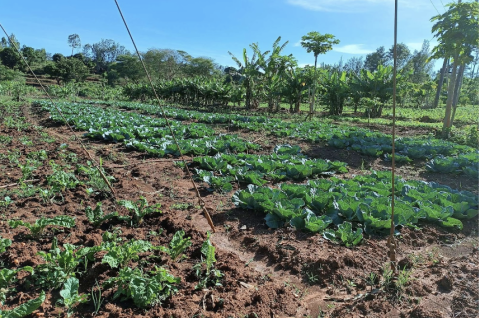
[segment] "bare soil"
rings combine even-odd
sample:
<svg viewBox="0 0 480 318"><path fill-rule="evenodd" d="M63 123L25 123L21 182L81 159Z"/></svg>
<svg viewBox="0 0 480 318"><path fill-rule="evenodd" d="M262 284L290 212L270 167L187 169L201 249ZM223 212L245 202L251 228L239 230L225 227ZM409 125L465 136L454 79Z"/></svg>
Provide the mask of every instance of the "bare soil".
<svg viewBox="0 0 480 318"><path fill-rule="evenodd" d="M262 215L235 208L231 202L231 194L223 195L208 192L200 183L201 194L212 215L216 230L211 239L216 248L217 267L225 274L222 287L195 291L197 281L191 267L200 261L200 248L210 228L198 206L191 182L172 161L155 161L137 152L128 152L120 145L84 140L92 157L103 159L105 169L117 180L113 185L116 195L87 195L84 186L63 192L63 201L45 204L38 196L23 198L14 193L15 186L0 189L0 199L9 194L14 203L0 209L0 231L2 237L11 239L14 243L0 257L4 267L13 268L29 265L34 266L43 262L36 252L49 250L53 237L57 237L59 245L66 243L87 246L99 245L103 231L120 230L122 238L149 240L155 245L167 245L176 231L183 229L194 243L186 251L186 258L179 262L149 257L158 255L158 251L142 254L140 262L128 264L149 269L155 266L166 266L173 275L181 278L179 293L149 310L137 309L132 302L113 299L114 289L102 289L103 304L97 317L419 317L478 317L478 265L478 218L464 222L464 229L460 232L449 232L442 228L425 224L418 230L403 228L397 239L397 257L400 267L411 273L403 288L381 287L378 280L368 286L367 279L371 272L381 278L387 259L386 237L368 237L362 245L350 249L329 242L320 235L301 233L289 228L273 230L266 226ZM66 160L60 156L59 145L67 143L67 151L77 154L79 163L86 164L88 158L66 128L50 123L47 114L34 112L25 106L24 115L33 125L41 125L56 141L52 143L44 142L38 131L32 128L20 132L0 125L0 136L13 136L12 144L0 148L0 156L17 148L21 153L20 162L25 162L27 153L46 149L49 157L44 166L34 172L35 186L46 187L46 178L51 172L48 159L64 165ZM161 203L163 213L148 215L139 227L133 228L124 223L113 221L96 230L87 221L84 212L86 206L92 207L101 200L105 211L127 212L115 204L115 200L136 200L143 195L150 204ZM389 169L381 160L319 145L299 144L308 156L348 162L350 171L348 175L363 173L369 169ZM5 221L18 218L32 223L41 216L52 217L56 215L68 215L76 218L76 227L53 232L49 229L39 241L28 238L25 228L11 229ZM478 193L478 181L430 174L420 171L421 162L397 171L404 177L438 182ZM100 285L118 272L101 263L101 255L96 255L96 260L77 276L80 280L80 293L89 294L97 280ZM44 317L66 316L65 308L56 304L60 294L56 291L47 291L47 299L35 315ZM5 158L0 160L0 186L17 182L22 174L17 165ZM1 309L9 309L37 296L40 291L18 284L16 292ZM235 132L264 144L265 153L276 144L285 141L250 133ZM78 306L72 317L92 317L94 309L91 301ZM24 146L17 138L26 136L33 141L33 146Z"/></svg>

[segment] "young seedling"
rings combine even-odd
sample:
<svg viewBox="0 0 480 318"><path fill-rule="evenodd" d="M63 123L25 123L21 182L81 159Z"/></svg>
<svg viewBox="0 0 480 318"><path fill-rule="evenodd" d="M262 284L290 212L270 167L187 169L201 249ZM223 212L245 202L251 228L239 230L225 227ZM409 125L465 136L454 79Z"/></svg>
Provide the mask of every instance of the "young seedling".
<svg viewBox="0 0 480 318"><path fill-rule="evenodd" d="M156 268L156 270L150 273L154 276L147 275L137 268L133 269L127 267L120 269L118 276L108 279L105 285L108 286L114 284L118 286L118 290L114 295L113 300L120 297L124 300L131 299L137 307L146 309L160 303L178 291L177 285L181 282L180 278L177 278L172 275L164 268Z"/></svg>
<svg viewBox="0 0 480 318"><path fill-rule="evenodd" d="M216 287L221 286L221 280L224 274L219 270L215 268L214 263L216 262L215 255L215 247L211 244L210 239L210 234L211 233L207 232L207 237L206 241L202 245L201 252L203 256L201 262L193 266L194 273L199 279L199 283L194 287L197 289L201 289L206 288L210 286Z"/></svg>
<svg viewBox="0 0 480 318"><path fill-rule="evenodd" d="M130 213L130 217L120 217L118 219L130 221L131 226L138 226L143 222L143 218L148 214L156 212L161 213L160 209L160 204L152 205L154 206L149 206L147 201L144 197L140 197L140 199L135 202L124 200L119 201L118 204L125 207Z"/></svg>
<svg viewBox="0 0 480 318"><path fill-rule="evenodd" d="M186 238L184 238L185 232L181 230L175 233L169 245L171 247L169 248L163 246L159 248L162 251L168 254L169 254L172 259L172 260L176 260L185 250L187 248L192 244L190 237Z"/></svg>
<svg viewBox="0 0 480 318"><path fill-rule="evenodd" d="M29 229L33 237L37 238L41 236L44 232L45 228L48 226L53 226L70 228L75 226L75 219L71 217L67 216L57 216L53 218L47 218L41 217L43 218L38 219L32 224L25 222L21 220L9 220L9 224L11 228L15 229L19 226L23 226Z"/></svg>
<svg viewBox="0 0 480 318"><path fill-rule="evenodd" d="M8 239L0 238L0 253L1 253L5 252L7 247L11 246L12 242L10 239Z"/></svg>
<svg viewBox="0 0 480 318"><path fill-rule="evenodd" d="M130 261L137 261L139 258L139 254L149 251L152 249L151 243L141 240L132 240L122 245L112 245L107 248L108 252L102 259L102 263L106 263L110 265L111 268L125 267Z"/></svg>
<svg viewBox="0 0 480 318"><path fill-rule="evenodd" d="M108 220L113 218L118 217L118 212L115 212L108 214L105 215L102 209L102 203L98 202L94 210L90 207L88 205L85 210L85 213L90 223L96 228L97 228L104 222Z"/></svg>
<svg viewBox="0 0 480 318"><path fill-rule="evenodd" d="M67 316L70 317L73 313L75 308L78 304L87 302L89 298L85 295L79 295L78 292L79 285L79 281L76 277L71 277L66 280L63 288L59 293L62 298L58 302L64 305L67 309Z"/></svg>

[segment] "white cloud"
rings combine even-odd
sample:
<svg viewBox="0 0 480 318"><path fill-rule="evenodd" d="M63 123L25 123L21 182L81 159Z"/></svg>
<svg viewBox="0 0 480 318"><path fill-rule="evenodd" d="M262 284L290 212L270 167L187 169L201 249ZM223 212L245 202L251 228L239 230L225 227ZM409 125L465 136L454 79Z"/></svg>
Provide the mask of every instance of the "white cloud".
<svg viewBox="0 0 480 318"><path fill-rule="evenodd" d="M301 7L308 10L315 11L338 12L355 12L366 11L370 5L392 5L392 0L286 0L287 3L292 5ZM400 4L402 7L419 9L427 5L417 0L399 0Z"/></svg>
<svg viewBox="0 0 480 318"><path fill-rule="evenodd" d="M349 44L351 45L338 46L334 47L333 50L338 52L350 54L368 54L373 52L375 50L372 50L361 48L365 45L361 44Z"/></svg>
<svg viewBox="0 0 480 318"><path fill-rule="evenodd" d="M301 40L297 41L299 42L294 43L295 48L296 47L300 47L301 45Z"/></svg>

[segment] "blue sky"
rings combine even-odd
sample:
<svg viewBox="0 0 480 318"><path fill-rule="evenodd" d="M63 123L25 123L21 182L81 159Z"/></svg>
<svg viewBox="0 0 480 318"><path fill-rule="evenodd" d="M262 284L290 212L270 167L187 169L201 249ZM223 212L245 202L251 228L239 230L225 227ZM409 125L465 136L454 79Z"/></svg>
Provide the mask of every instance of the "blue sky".
<svg viewBox="0 0 480 318"><path fill-rule="evenodd" d="M313 63L313 54L308 54L299 44L301 36L311 31L334 34L341 42L332 51L319 57L319 62L337 63L341 57L345 61L351 57L365 55L380 46L391 47L393 43L394 0L215 0L211 1L185 0L168 1L164 0L118 0L140 50L151 48L166 48L183 50L194 56L209 56L222 65L234 65L228 51L240 57L243 48L256 41L262 50L268 50L279 35L283 41L290 41L283 53L293 53L300 65ZM25 0L4 3L0 12L0 21L9 33L14 33L22 44L38 48L45 48L48 52L70 54L67 39L68 35L75 33L80 35L82 45L97 42L101 39L112 39L132 50L132 45L113 1L99 0L68 1L62 0L37 1ZM399 0L399 14L398 41L405 43L413 50L420 49L424 39L431 40L431 47L435 44L431 31L430 17L445 11L441 0ZM436 62L438 69L441 63Z"/></svg>

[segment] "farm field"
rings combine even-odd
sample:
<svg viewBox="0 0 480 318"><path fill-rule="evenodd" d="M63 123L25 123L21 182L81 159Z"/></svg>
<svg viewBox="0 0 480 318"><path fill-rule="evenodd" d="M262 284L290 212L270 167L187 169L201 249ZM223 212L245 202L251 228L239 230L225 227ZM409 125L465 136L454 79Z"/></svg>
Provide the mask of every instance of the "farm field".
<svg viewBox="0 0 480 318"><path fill-rule="evenodd" d="M37 316L119 317L478 317L478 149L408 132L400 133L397 142L396 216L398 276L395 280L388 264L387 234L389 229L390 165L391 140L385 127L375 130L331 121L295 122L260 115L220 114L167 107L166 112L188 165L183 167L176 147L158 107L141 103L93 101L55 103L86 145L88 157L51 103L41 100L30 103L2 100L0 132L0 205L1 265L0 294L5 312L37 300L43 304L33 313ZM215 226L213 234L195 196L195 191L183 168L192 172ZM114 198L101 175L92 165L92 158L101 163L103 173L115 191Z"/></svg>

